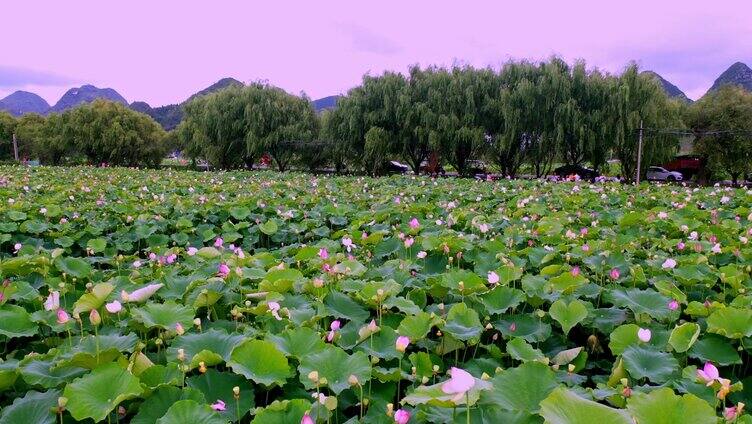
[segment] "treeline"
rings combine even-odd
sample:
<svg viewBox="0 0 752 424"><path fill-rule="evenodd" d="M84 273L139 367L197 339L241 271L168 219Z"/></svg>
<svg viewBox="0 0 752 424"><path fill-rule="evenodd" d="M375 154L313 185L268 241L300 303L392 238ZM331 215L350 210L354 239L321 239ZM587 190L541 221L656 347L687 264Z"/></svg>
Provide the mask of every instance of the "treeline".
<svg viewBox="0 0 752 424"><path fill-rule="evenodd" d="M426 165L451 165L460 175L469 172L480 159L505 175L516 176L522 169L538 177L549 174L555 164L586 165L602 170L609 159L619 159L622 177L632 179L636 170L638 128L696 130L698 152L707 157L711 170L737 177L750 171L750 138L743 131L752 124L752 95L730 86L714 92L691 106L669 99L654 77L631 64L618 76L587 68L583 61L570 65L557 57L543 62L509 62L499 70L464 67L412 67L407 75L391 72L363 78L363 82L338 100L337 108L317 115L308 97L293 95L265 83L235 86L197 98L184 106L185 116L181 124L167 135L147 116L119 105L101 101L46 118L31 114L16 120L0 114L0 159L9 155L9 134L15 131L22 142L22 156L40 158L44 163L59 164L77 160L95 164L157 166L167 151L178 150L195 162L202 161L221 169L250 168L263 157L282 172L293 166L314 170L330 166L338 172L365 172L378 175L390 159L407 163L415 173L426 172ZM642 168L665 162L679 151L679 133L650 131L643 146ZM713 129L738 128L734 133L713 133Z"/></svg>
<svg viewBox="0 0 752 424"><path fill-rule="evenodd" d="M512 62L499 71L468 67L411 69L408 75L390 72L376 77L365 76L362 83L339 100L336 108L317 118L307 99L290 95L276 88L261 84L231 88L195 101L186 107L185 119L178 129L178 139L191 157L203 158L222 168L245 167L266 153L282 171L295 161L305 166L330 166L336 169L377 173L389 158L406 162L417 174L431 156L465 174L473 160L484 159L505 175L515 176L524 164L529 164L536 176L547 175L554 163L589 164L598 170L612 156L621 160L623 176L634 176L636 164L637 130L641 122L649 127L677 127L682 125L681 105L668 99L656 81L648 75L640 74L636 66L629 66L619 77L588 69L580 62L571 66L558 58L542 63ZM662 136L644 147L645 165L669 159L677 150L677 136Z"/></svg>
<svg viewBox="0 0 752 424"><path fill-rule="evenodd" d="M97 100L58 114L51 114L46 117L35 114L28 114L16 119L7 114L0 113L0 160L13 159L12 135L16 134L19 159L38 159L41 163L54 165L73 164L104 164L116 166L143 166L154 167L159 165L167 152L167 133L153 120L148 116L134 111L119 103L102 100Z"/></svg>

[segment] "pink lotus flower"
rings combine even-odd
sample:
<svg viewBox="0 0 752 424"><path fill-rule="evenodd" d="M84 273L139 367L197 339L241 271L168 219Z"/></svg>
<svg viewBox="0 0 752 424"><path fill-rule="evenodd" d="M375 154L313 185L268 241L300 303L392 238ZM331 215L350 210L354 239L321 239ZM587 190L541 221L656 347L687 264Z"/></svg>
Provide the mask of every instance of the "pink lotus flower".
<svg viewBox="0 0 752 424"><path fill-rule="evenodd" d="M306 413L302 418L300 424L315 424L314 420Z"/></svg>
<svg viewBox="0 0 752 424"><path fill-rule="evenodd" d="M198 251L198 249L194 247L188 247L187 250L187 254L190 256L194 256Z"/></svg>
<svg viewBox="0 0 752 424"><path fill-rule="evenodd" d="M637 333L638 337L639 340L645 343L649 342L651 339L652 335L651 330L647 329L640 328Z"/></svg>
<svg viewBox="0 0 752 424"><path fill-rule="evenodd" d="M670 258L668 258L663 262L662 267L664 269L674 269L677 264L677 263L674 259Z"/></svg>
<svg viewBox="0 0 752 424"><path fill-rule="evenodd" d="M441 388L444 393L454 395L451 401L456 402L462 399L468 391L474 387L475 383L474 377L466 371L456 367L452 367L449 371L450 379L442 384Z"/></svg>
<svg viewBox="0 0 752 424"><path fill-rule="evenodd" d="M591 249L590 248L588 244L584 244L583 246L582 244L582 250L583 252L587 252Z"/></svg>
<svg viewBox="0 0 752 424"><path fill-rule="evenodd" d="M177 255L173 253L173 254L168 255L166 258L166 262L169 264L171 264L175 262L177 258Z"/></svg>
<svg viewBox="0 0 752 424"><path fill-rule="evenodd" d="M493 271L489 271L487 275L487 280L489 284L494 285L498 284L500 280L500 279L499 275L495 272Z"/></svg>
<svg viewBox="0 0 752 424"><path fill-rule="evenodd" d="M132 265L135 268L140 268L142 265L141 261L137 260L133 262Z"/></svg>
<svg viewBox="0 0 752 424"><path fill-rule="evenodd" d="M112 314L116 314L120 312L122 310L122 306L120 302L116 300L112 301L114 302L107 303L105 304L105 308L108 312Z"/></svg>
<svg viewBox="0 0 752 424"><path fill-rule="evenodd" d="M742 415L745 405L744 403L740 402L734 406L725 408L723 414L726 421L731 422L735 420Z"/></svg>
<svg viewBox="0 0 752 424"><path fill-rule="evenodd" d="M679 308L679 304L677 300L671 300L668 304L668 306L669 310L674 311L678 309Z"/></svg>
<svg viewBox="0 0 752 424"><path fill-rule="evenodd" d="M318 253L319 257L324 260L325 260L329 258L329 254L327 249L325 248L321 248Z"/></svg>
<svg viewBox="0 0 752 424"><path fill-rule="evenodd" d="M620 273L618 268L613 268L610 272L610 278L613 280L618 280L620 276Z"/></svg>
<svg viewBox="0 0 752 424"><path fill-rule="evenodd" d="M58 291L51 291L44 303L44 309L47 311L51 311L56 310L60 308L60 300L59 302L60 294Z"/></svg>
<svg viewBox="0 0 752 424"><path fill-rule="evenodd" d="M410 344L410 340L408 337L404 336L399 336L396 340L395 346L397 351L402 352L404 353L406 349L409 345Z"/></svg>
<svg viewBox="0 0 752 424"><path fill-rule="evenodd" d="M427 252L423 251L419 251L416 256L420 259L424 259L427 255Z"/></svg>
<svg viewBox="0 0 752 424"><path fill-rule="evenodd" d="M682 250L684 250L686 246L684 242L681 241L677 243L677 249L681 251Z"/></svg>
<svg viewBox="0 0 752 424"><path fill-rule="evenodd" d="M121 300L126 303L131 302L142 302L148 299L160 289L165 284L160 283L156 284L151 284L136 290L131 293L126 292L125 290L121 291Z"/></svg>
<svg viewBox="0 0 752 424"><path fill-rule="evenodd" d="M222 248L224 244L224 243L223 239L218 237L215 241L214 243L214 247L218 248Z"/></svg>
<svg viewBox="0 0 752 424"><path fill-rule="evenodd" d="M347 252L351 252L352 249L356 248L356 245L353 243L351 238L347 237L343 237L341 243L342 241L342 245L346 247L347 251Z"/></svg>
<svg viewBox="0 0 752 424"><path fill-rule="evenodd" d="M404 240L404 244L406 248L410 248L414 243L414 239L411 237L409 237Z"/></svg>
<svg viewBox="0 0 752 424"><path fill-rule="evenodd" d="M721 247L719 243L715 243L711 249L711 252L716 253L716 254L721 253Z"/></svg>
<svg viewBox="0 0 752 424"><path fill-rule="evenodd" d="M148 254L148 256L150 260L154 261L157 257L156 253L152 252Z"/></svg>
<svg viewBox="0 0 752 424"><path fill-rule="evenodd" d="M702 370L697 370L697 376L706 383L707 386L711 386L715 380L719 379L719 372L717 368L710 362L706 362Z"/></svg>
<svg viewBox="0 0 752 424"><path fill-rule="evenodd" d="M216 411L224 411L226 410L226 406L224 401L220 400L218 400L213 404L212 403L211 408Z"/></svg>
<svg viewBox="0 0 752 424"><path fill-rule="evenodd" d="M420 224L417 218L413 217L409 222L409 227L412 229L416 229L420 227Z"/></svg>
<svg viewBox="0 0 752 424"><path fill-rule="evenodd" d="M407 410L401 409L400 409L396 411L394 415L394 419L396 424L406 424L409 422L410 418L410 414Z"/></svg>
<svg viewBox="0 0 752 424"><path fill-rule="evenodd" d="M217 271L218 276L222 278L226 278L229 274L230 273L230 269L228 265L224 263L221 263L218 267L218 273Z"/></svg>
<svg viewBox="0 0 752 424"><path fill-rule="evenodd" d="M576 277L580 275L580 267L578 266L576 266L572 268L571 271L570 270L572 276Z"/></svg>
<svg viewBox="0 0 752 424"><path fill-rule="evenodd" d="M331 343L335 336L337 331L341 328L341 322L338 320L334 320L330 325L330 331L327 336L327 341Z"/></svg>
<svg viewBox="0 0 752 424"><path fill-rule="evenodd" d="M282 320L278 313L280 309L281 308L279 303L274 301L272 301L267 303L267 305L271 313L276 320Z"/></svg>
<svg viewBox="0 0 752 424"><path fill-rule="evenodd" d="M70 317L68 313L62 309L58 309L57 312L57 323L62 325L63 324L67 323L70 319Z"/></svg>
<svg viewBox="0 0 752 424"><path fill-rule="evenodd" d="M21 243L15 243L14 246L14 254L16 254L20 251L23 246Z"/></svg>

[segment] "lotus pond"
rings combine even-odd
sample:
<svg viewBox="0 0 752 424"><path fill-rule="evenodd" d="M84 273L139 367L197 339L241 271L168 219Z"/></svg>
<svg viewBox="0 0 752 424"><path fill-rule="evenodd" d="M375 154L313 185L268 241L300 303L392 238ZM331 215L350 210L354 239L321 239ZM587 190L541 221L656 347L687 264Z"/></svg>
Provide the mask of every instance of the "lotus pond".
<svg viewBox="0 0 752 424"><path fill-rule="evenodd" d="M122 169L0 167L0 344L0 423L117 422L139 423L571 423L683 423L752 422L743 405L752 401L751 338L752 192L722 188L517 181L492 182L400 176L380 179L263 173L202 173Z"/></svg>

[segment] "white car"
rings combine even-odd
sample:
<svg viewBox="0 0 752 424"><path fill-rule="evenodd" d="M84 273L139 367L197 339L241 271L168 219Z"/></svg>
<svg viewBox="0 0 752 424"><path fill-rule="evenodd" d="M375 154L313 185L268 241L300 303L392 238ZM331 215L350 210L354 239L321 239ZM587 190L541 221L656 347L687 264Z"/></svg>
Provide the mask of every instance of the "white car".
<svg viewBox="0 0 752 424"><path fill-rule="evenodd" d="M669 171L662 167L653 166L649 167L646 175L648 180L667 181L680 181L684 178L680 172L673 171Z"/></svg>

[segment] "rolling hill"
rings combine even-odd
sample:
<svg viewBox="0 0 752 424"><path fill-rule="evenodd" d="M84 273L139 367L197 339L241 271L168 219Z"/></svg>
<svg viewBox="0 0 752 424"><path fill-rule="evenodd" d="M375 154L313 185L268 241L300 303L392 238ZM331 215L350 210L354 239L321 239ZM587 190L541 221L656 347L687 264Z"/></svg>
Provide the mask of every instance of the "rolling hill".
<svg viewBox="0 0 752 424"><path fill-rule="evenodd" d="M36 94L25 91L17 91L0 100L0 110L5 111L15 116L20 116L26 113L46 114L50 107L49 104L42 98Z"/></svg>

